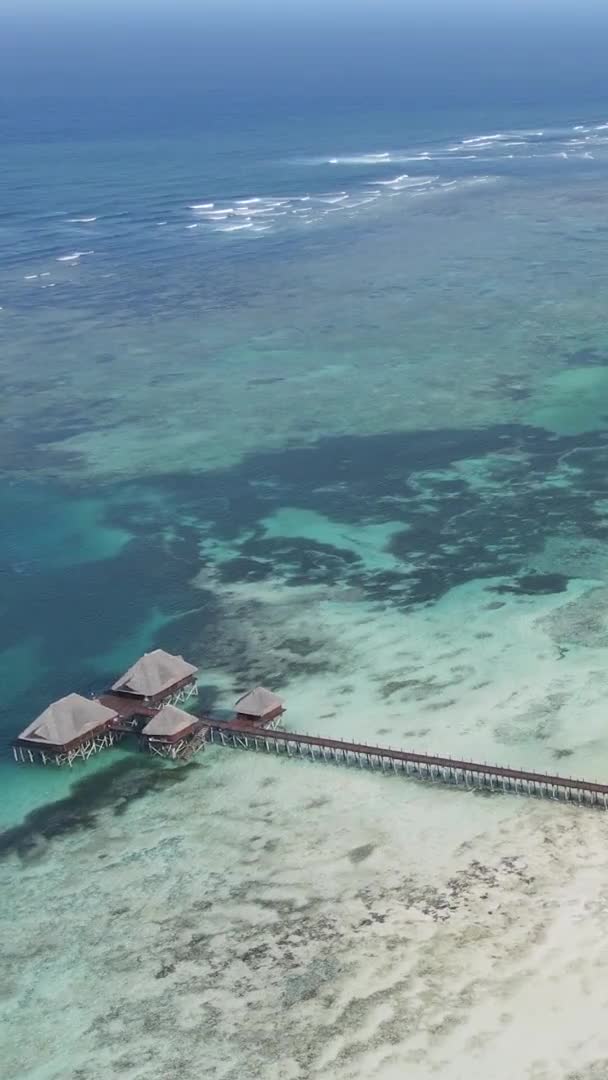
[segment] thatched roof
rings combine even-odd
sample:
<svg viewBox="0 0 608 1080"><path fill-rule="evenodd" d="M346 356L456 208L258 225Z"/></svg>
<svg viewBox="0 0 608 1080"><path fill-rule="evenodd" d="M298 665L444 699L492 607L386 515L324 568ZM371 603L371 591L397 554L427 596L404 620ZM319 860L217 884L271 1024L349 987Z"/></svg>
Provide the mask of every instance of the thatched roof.
<svg viewBox="0 0 608 1080"><path fill-rule="evenodd" d="M157 649L149 653L146 653L112 686L112 690L130 693L143 697L154 697L186 679L196 674L198 669L180 656L174 656L161 649Z"/></svg>
<svg viewBox="0 0 608 1080"><path fill-rule="evenodd" d="M235 704L235 709L237 713L256 717L262 717L278 709L283 707L283 700L271 691L263 687L258 686L237 700Z"/></svg>
<svg viewBox="0 0 608 1080"><path fill-rule="evenodd" d="M109 721L115 719L116 713L96 700L88 699L76 693L72 693L51 704L31 723L19 734L19 739L38 742L48 745L64 746L87 734L103 728Z"/></svg>
<svg viewBox="0 0 608 1080"><path fill-rule="evenodd" d="M174 736L187 729L197 722L195 717L183 710L169 704L159 710L148 722L142 730L142 734L154 737L169 737Z"/></svg>

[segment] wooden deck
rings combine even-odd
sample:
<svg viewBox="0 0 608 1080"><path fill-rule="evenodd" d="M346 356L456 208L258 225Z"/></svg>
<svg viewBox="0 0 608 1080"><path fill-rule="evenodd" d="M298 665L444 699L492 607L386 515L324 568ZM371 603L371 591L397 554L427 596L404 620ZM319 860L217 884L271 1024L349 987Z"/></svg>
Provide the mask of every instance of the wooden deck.
<svg viewBox="0 0 608 1080"><path fill-rule="evenodd" d="M487 764L348 741L279 730L273 730L230 722L218 722L205 718L210 725L210 738L214 743L250 750L271 752L291 757L305 757L315 761L327 761L405 774L416 778L500 792L509 792L547 798L559 799L608 810L608 784Z"/></svg>
<svg viewBox="0 0 608 1080"><path fill-rule="evenodd" d="M268 752L318 761L331 762L386 772L401 773L414 778L499 792L511 792L608 809L608 783L477 762L395 748L282 730L275 726L281 721L278 715L263 721L245 721L238 714L225 721L201 713L192 715L198 729L177 748L171 740L154 739L148 740L159 755L188 761L209 742L250 750ZM158 707L109 692L96 699L115 712L116 717L99 737L89 738L68 754L51 754L42 746L21 747L19 739L12 743L15 760L54 760L56 764L71 763L77 757L88 758L91 754L112 745L124 735L140 736L142 723L156 714Z"/></svg>
<svg viewBox="0 0 608 1080"><path fill-rule="evenodd" d="M157 708L148 706L137 700L109 692L100 695L96 698L100 703L113 711L124 721L132 720L137 717L151 717L155 715Z"/></svg>

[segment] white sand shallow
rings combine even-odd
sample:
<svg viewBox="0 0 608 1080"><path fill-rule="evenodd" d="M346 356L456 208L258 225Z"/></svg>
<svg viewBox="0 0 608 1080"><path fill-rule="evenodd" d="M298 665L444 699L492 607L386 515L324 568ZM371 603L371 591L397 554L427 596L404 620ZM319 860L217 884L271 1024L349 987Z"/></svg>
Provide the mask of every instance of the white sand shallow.
<svg viewBox="0 0 608 1080"><path fill-rule="evenodd" d="M9 1075L40 1077L92 1076L158 1077L178 1075L304 1077L487 1076L586 1077L585 1066L608 1052L601 1017L606 1005L605 970L608 959L607 822L603 815L516 799L485 798L378 777L285 763L243 754L215 751L179 792L151 799L63 849L62 855L14 876L20 938L9 937L8 1015L16 1037ZM41 876L58 900L52 910L40 911ZM35 1036L23 1010L36 1012ZM70 1010L70 1025L64 1030L59 1019Z"/></svg>
<svg viewBox="0 0 608 1080"><path fill-rule="evenodd" d="M14 855L2 867L5 901L0 912L7 949L2 1011L14 1037L7 1075L38 1080L192 1078L298 1080L407 1080L528 1077L532 1080L595 1080L608 1074L608 1040L602 1018L608 1003L608 817L599 812L515 797L494 797L357 771L210 748L187 773L184 782L99 814L95 829L68 833L23 863ZM565 594L532 598L507 596L499 609L485 582L461 587L430 608L407 615L376 605L266 584L228 589L236 629L247 606L247 627L270 657L288 633L309 636L331 655L334 671L278 687L287 697L289 726L577 773L608 775L603 705L605 685L600 646L578 640L564 653L567 635L582 634L576 606L592 604L597 584L579 582Z"/></svg>

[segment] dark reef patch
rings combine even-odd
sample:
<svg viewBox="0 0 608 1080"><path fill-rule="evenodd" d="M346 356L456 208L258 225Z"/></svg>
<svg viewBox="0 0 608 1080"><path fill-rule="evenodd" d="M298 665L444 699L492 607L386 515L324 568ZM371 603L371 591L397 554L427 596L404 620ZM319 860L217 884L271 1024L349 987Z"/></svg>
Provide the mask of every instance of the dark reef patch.
<svg viewBox="0 0 608 1080"><path fill-rule="evenodd" d="M157 762L149 761L143 756L129 760L124 759L103 770L85 775L74 783L68 796L30 811L21 824L0 832L0 860L14 853L26 860L30 861L44 855L48 844L66 835L95 828L101 810L112 808L115 814L123 814L132 803L155 791L184 782L193 768L188 765L175 769L161 768Z"/></svg>
<svg viewBox="0 0 608 1080"><path fill-rule="evenodd" d="M482 576L519 580L518 591L536 591L534 576L525 570L549 536L569 528L574 520L582 536L604 538L603 523L588 493L603 491L608 452L603 433L585 434L583 451L578 437L560 437L540 429L508 425L470 431L439 431L322 439L314 446L251 455L240 466L198 476L181 475L144 481L138 499L162 485L177 513L199 518L211 537L234 544L235 557L219 566L220 579L225 582L263 580L274 574L288 585L336 585L368 598L407 606L433 601L454 586ZM404 569L380 570L365 564L356 551L307 538L265 536L261 520L287 505L309 510L349 526L403 520L403 529L394 533L388 549ZM484 484L469 483L463 464L473 460L484 472ZM567 475L568 484L554 482L564 454L575 468Z"/></svg>
<svg viewBox="0 0 608 1080"><path fill-rule="evenodd" d="M348 569L361 560L351 551L310 539L290 538L257 538L245 540L239 547L246 561L262 559L265 566L274 572L285 575L289 584L296 585L331 583L348 575Z"/></svg>
<svg viewBox="0 0 608 1080"><path fill-rule="evenodd" d="M604 498L608 454L605 433L561 437L530 426L500 425L483 429L430 431L325 438L312 445L250 455L234 468L151 477L96 489L95 496L105 508L103 524L127 530L134 538L114 556L72 566L54 566L42 547L35 558L8 551L3 579L3 618L0 624L0 650L37 638L40 673L4 710L4 730L10 735L66 689L97 691L115 677L117 648L129 663L145 628L160 614L165 622L146 646L158 645L229 671L238 686L331 670L332 657L307 640L240 633L236 624L256 624L256 602L224 608L221 590L202 589L193 583L203 570L225 586L276 577L287 585L336 587L336 596L357 596L404 609L436 600L453 587L478 578L500 578L499 590L529 595L563 591L568 579L562 573L543 574L532 569L549 536L574 536L606 541L605 520L593 498ZM267 536L263 520L287 506L309 511L345 525L338 545L304 537ZM393 532L387 553L394 561L391 568L380 568L372 555L368 563L348 540L349 530L389 521L403 524ZM90 487L56 485L52 495L77 519L79 501L92 498ZM201 540L231 547L233 556L214 566ZM23 536L45 531L44 513L37 511ZM399 689L423 696L432 688L413 684L386 688L387 696ZM209 705L218 692L208 687Z"/></svg>
<svg viewBox="0 0 608 1080"><path fill-rule="evenodd" d="M273 567L271 562L253 558L239 557L221 562L218 572L221 582L228 584L241 581L259 581L267 578L273 574Z"/></svg>
<svg viewBox="0 0 608 1080"><path fill-rule="evenodd" d="M377 845L373 843L369 843L352 848L348 853L348 858L354 865L364 861L370 857L375 850Z"/></svg>
<svg viewBox="0 0 608 1080"><path fill-rule="evenodd" d="M555 573L530 573L521 576L511 583L503 584L495 587L492 591L499 593L510 593L528 595L540 595L565 592L567 588L569 579L566 575Z"/></svg>
<svg viewBox="0 0 608 1080"><path fill-rule="evenodd" d="M580 367L591 366L595 367L608 365L608 355L594 348L588 347L575 350L567 355L566 360L568 366Z"/></svg>
<svg viewBox="0 0 608 1080"><path fill-rule="evenodd" d="M286 638L280 644L280 648L284 649L299 656L306 657L310 655L318 650L318 643L306 636L301 638Z"/></svg>

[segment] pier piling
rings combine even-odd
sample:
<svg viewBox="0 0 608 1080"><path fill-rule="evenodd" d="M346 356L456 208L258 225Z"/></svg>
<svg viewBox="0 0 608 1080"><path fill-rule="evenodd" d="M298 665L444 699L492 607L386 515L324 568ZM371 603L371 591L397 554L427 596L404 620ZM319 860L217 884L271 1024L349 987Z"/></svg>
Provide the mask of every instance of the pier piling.
<svg viewBox="0 0 608 1080"><path fill-rule="evenodd" d="M462 785L468 790L483 789L532 797L558 799L578 805L608 809L608 785L589 781L455 759L325 737L265 728L261 731L252 726L238 723L214 721L206 717L210 730L209 739L222 745L308 758L314 762L318 761L352 765L377 771L399 773L434 782Z"/></svg>

